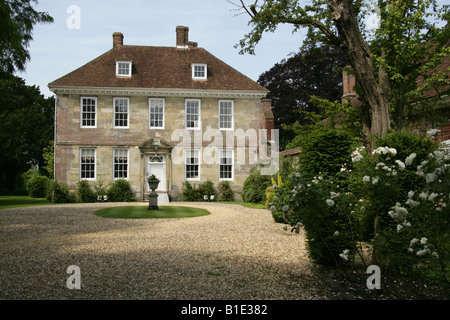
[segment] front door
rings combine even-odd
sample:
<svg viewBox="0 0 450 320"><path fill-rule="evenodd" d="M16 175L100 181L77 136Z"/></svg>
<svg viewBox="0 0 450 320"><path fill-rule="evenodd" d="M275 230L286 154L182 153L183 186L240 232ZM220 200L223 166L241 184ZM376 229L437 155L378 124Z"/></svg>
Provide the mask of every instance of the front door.
<svg viewBox="0 0 450 320"><path fill-rule="evenodd" d="M147 178L153 174L160 180L160 182L156 191L166 191L166 165L164 157L147 157ZM146 185L146 191L150 191L148 184L147 182Z"/></svg>

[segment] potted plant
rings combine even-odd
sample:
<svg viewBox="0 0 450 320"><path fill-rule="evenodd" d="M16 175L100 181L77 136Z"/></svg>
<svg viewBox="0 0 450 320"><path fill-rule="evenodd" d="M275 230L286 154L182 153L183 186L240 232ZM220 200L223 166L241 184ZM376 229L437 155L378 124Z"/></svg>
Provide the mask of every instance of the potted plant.
<svg viewBox="0 0 450 320"><path fill-rule="evenodd" d="M149 188L152 190L158 189L157 188L160 181L153 173L152 175L148 177L147 181L149 185Z"/></svg>

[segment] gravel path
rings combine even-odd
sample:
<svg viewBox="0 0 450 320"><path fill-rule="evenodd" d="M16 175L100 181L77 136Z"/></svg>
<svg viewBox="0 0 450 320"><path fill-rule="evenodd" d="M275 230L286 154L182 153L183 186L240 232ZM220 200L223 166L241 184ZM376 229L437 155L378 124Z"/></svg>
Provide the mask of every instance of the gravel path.
<svg viewBox="0 0 450 320"><path fill-rule="evenodd" d="M95 210L114 205L130 205L131 204L87 204L9 209L0 211L0 299L176 299L191 299L226 300L256 299L260 300L327 299L327 292L318 286L318 280L305 264L307 260L303 233L298 234L283 230L283 225L274 222L269 211L228 204L174 203L169 205L193 206L208 209L212 214L208 216L182 219L151 219L129 220L99 218L93 214ZM72 265L79 266L81 273L81 290L68 290L66 282L71 275L67 273L67 268ZM133 205L147 205L144 203L134 203Z"/></svg>

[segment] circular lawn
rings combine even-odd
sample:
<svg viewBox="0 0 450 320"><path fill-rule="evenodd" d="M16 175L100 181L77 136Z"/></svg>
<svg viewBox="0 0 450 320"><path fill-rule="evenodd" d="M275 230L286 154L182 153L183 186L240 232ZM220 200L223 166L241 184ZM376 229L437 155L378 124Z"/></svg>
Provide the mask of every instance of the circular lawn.
<svg viewBox="0 0 450 320"><path fill-rule="evenodd" d="M208 215L212 214L208 210L204 209L190 207L176 206L159 206L159 210L148 210L148 206L125 206L123 207L117 207L105 208L94 212L95 215L101 217L105 218L124 219L141 219L164 218L188 218Z"/></svg>

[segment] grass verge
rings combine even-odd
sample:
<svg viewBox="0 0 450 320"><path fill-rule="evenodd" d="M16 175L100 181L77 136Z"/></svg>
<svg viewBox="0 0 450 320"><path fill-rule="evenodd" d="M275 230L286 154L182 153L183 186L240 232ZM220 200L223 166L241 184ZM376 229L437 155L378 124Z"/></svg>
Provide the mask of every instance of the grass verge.
<svg viewBox="0 0 450 320"><path fill-rule="evenodd" d="M50 205L45 198L32 198L28 196L0 196L0 210L5 209L34 206Z"/></svg>
<svg viewBox="0 0 450 320"><path fill-rule="evenodd" d="M169 218L188 218L202 216L211 214L210 212L204 209L188 207L178 206L159 206L159 210L148 210L147 206L125 206L123 207L114 207L102 209L95 212L94 214L100 217L106 218L123 219L146 219Z"/></svg>

